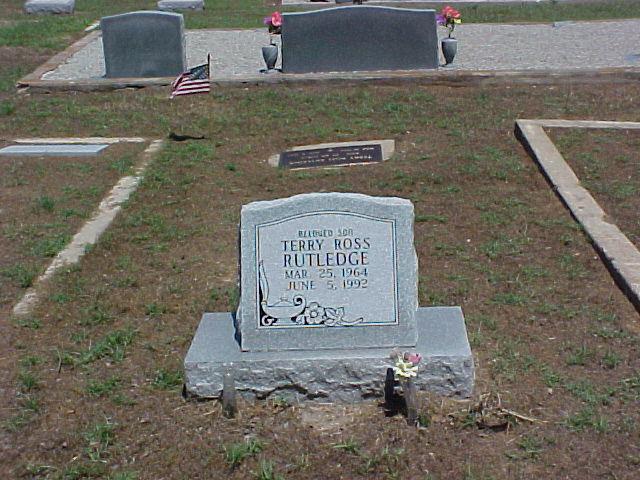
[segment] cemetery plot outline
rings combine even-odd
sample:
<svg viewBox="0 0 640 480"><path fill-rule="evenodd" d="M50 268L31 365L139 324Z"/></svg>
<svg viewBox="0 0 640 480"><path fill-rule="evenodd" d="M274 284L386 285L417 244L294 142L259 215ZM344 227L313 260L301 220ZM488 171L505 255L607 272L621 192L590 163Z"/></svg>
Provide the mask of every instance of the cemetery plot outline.
<svg viewBox="0 0 640 480"><path fill-rule="evenodd" d="M399 326L398 265L396 239L396 219L379 217L347 211L314 211L262 223L254 225L256 286L257 298L255 305L258 330L294 328L333 328L363 326ZM272 272L268 275L261 254L262 240L268 236L267 229L293 222L328 216L335 217L331 220L339 224L341 216L363 222L376 222L377 228L384 230L384 239L377 238L379 252L372 249L371 238L354 236L353 228L327 226L319 228L305 227L301 229L294 227L292 231L318 234L302 240L294 236L286 240L277 238L276 242L282 246L283 262L280 268L287 280L305 279L311 282L307 269L317 269L316 275L325 288L333 292L349 292L357 296L365 296L364 302L384 302L383 314L388 320L368 320L365 315L354 315L341 303L352 303L353 299L344 297L344 301L328 303L318 299L321 294L313 295L315 288L303 288L301 293L293 290L293 297L280 295L281 291L274 293L268 282L273 279ZM309 265L298 266L290 264L296 261L289 256L293 246L301 242L314 248L316 265L312 265L314 257L308 257ZM392 278L382 278L374 292L366 291L371 279L368 252L374 250L374 270L380 266L389 270ZM322 248L326 239L332 240L335 248L338 244L348 246L348 255L336 248L328 252ZM320 265L320 253L325 253L325 259L334 258L335 265ZM381 282L387 292L371 297L372 293L378 294ZM370 233L368 229L360 234ZM344 261L338 265L338 258ZM384 249L384 244L391 248Z"/></svg>

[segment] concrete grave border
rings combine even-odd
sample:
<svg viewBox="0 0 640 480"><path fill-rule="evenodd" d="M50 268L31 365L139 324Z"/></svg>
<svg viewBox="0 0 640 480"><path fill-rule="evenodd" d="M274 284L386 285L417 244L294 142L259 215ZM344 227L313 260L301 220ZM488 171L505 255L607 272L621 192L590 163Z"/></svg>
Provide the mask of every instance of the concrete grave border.
<svg viewBox="0 0 640 480"><path fill-rule="evenodd" d="M150 143L142 153L139 160L135 166L132 174L121 177L101 201L89 220L85 222L64 249L59 252L50 263L43 274L39 276L27 290L20 301L13 307L13 316L25 316L29 314L39 299L39 293L43 285L62 267L78 263L80 259L86 252L86 246L94 245L115 218L122 206L137 188L145 172L153 157L163 146L163 140L159 139L151 140L139 137L123 137L111 138L90 137L86 138L22 138L14 139L12 143L27 144L83 144L100 143L104 144L129 143Z"/></svg>
<svg viewBox="0 0 640 480"><path fill-rule="evenodd" d="M637 310L640 312L640 251L615 224L608 222L606 213L587 190L581 184L578 178L545 132L544 128L640 129L640 122L591 121L585 120L517 119L514 133L536 162L556 193L588 235L595 249L607 267L615 281Z"/></svg>
<svg viewBox="0 0 640 480"><path fill-rule="evenodd" d="M242 88L252 85L287 84L350 84L363 81L374 83L396 83L407 82L420 85L463 86L507 85L527 84L550 85L567 82L586 84L613 83L630 83L640 81L640 68L636 67L610 68L601 69L531 70L494 71L482 70L478 71L462 70L452 71L444 69L428 70L321 73L267 75L257 74L240 78L211 79L211 86L218 87ZM45 73L54 70L101 35L100 31L94 30L61 52L55 55L31 73L19 79L15 86L20 89L27 89L31 92L44 93L62 91L109 91L126 88L163 87L170 85L176 77L140 78L105 78L70 80L50 80L42 78Z"/></svg>

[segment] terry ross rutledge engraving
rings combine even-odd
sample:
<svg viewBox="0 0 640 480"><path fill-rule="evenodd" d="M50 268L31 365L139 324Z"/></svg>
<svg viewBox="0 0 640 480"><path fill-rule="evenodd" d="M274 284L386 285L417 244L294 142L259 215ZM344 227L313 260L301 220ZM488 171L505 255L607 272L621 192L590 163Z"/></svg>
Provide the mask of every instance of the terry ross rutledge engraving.
<svg viewBox="0 0 640 480"><path fill-rule="evenodd" d="M362 238L333 239L333 252L323 252L322 251L326 239L303 240L282 240L283 252L306 252L304 253L284 253L284 258L283 267L331 267L349 265L353 266L368 265L368 256L367 251L370 247L370 239L366 237ZM320 252L322 253L310 253L312 252Z"/></svg>
<svg viewBox="0 0 640 480"><path fill-rule="evenodd" d="M397 323L396 276L395 250L392 246L395 233L393 220L378 219L355 214L324 212L320 215L306 215L271 224L257 226L259 286L259 309L260 327L346 326ZM316 223L350 225L330 228L299 228L300 224ZM376 303L375 308L371 308L371 302Z"/></svg>

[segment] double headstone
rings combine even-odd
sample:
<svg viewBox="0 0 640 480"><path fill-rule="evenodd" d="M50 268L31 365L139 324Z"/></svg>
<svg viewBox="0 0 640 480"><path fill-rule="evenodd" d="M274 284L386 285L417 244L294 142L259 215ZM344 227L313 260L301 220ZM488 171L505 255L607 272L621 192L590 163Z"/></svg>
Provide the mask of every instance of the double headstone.
<svg viewBox="0 0 640 480"><path fill-rule="evenodd" d="M382 394L386 369L391 363L389 355L394 348L421 353L426 360L416 385L439 392L467 396L472 391L474 370L462 314L460 307L418 308L417 286L418 266L413 243L413 204L405 199L370 197L361 194L317 193L249 204L242 207L240 235L240 276L241 298L238 313L209 313L204 315L185 360L186 388L192 394L210 397L221 396L224 373L233 369L237 389L245 396L262 398L274 394L332 401L350 401Z"/></svg>
<svg viewBox="0 0 640 480"><path fill-rule="evenodd" d="M100 24L105 57L106 77L111 78L136 77L163 77L176 76L186 70L186 57L183 15L166 12L140 11L105 17L102 18Z"/></svg>
<svg viewBox="0 0 640 480"><path fill-rule="evenodd" d="M431 69L438 68L438 46L435 10L404 9L375 6L348 6L324 9L308 12L284 13L282 29L282 72L287 73Z"/></svg>

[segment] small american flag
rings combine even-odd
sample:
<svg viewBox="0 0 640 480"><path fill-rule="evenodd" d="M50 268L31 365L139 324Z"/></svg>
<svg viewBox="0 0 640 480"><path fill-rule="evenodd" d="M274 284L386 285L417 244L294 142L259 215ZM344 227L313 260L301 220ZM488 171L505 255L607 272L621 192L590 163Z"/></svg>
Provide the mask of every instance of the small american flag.
<svg viewBox="0 0 640 480"><path fill-rule="evenodd" d="M172 89L170 98L173 98L177 96L201 93L206 93L210 92L210 56L208 56L206 64L199 65L192 68L178 76L171 85Z"/></svg>

